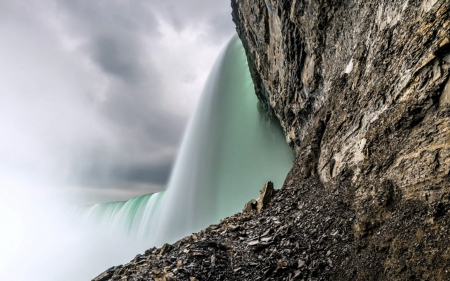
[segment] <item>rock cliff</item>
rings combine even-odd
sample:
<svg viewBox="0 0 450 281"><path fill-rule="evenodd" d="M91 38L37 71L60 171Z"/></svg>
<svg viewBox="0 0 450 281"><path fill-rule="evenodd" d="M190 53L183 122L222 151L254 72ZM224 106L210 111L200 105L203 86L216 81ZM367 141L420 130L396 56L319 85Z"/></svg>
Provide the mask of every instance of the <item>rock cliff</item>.
<svg viewBox="0 0 450 281"><path fill-rule="evenodd" d="M364 182L370 179L389 180L401 189L404 197L417 198L438 198L447 191L443 185L450 170L449 148L450 132L449 124L450 84L449 79L450 57L450 3L444 0L406 1L379 0L375 1L354 0L350 1L289 0L232 0L233 18L236 24L238 33L244 44L259 98L273 109L285 130L287 142L292 146L303 163L298 175L305 178L317 173L323 183L329 183L345 171L352 171L354 183ZM441 186L437 190L431 186Z"/></svg>
<svg viewBox="0 0 450 281"><path fill-rule="evenodd" d="M120 270L111 269L108 278L95 280L128 280L450 280L450 1L444 0L232 0L233 19L245 48L257 95L268 112L277 115L285 132L287 141L296 152L296 161L282 189L275 192L275 199L259 213L253 210L228 218L219 224L178 242L167 253L155 248Z"/></svg>

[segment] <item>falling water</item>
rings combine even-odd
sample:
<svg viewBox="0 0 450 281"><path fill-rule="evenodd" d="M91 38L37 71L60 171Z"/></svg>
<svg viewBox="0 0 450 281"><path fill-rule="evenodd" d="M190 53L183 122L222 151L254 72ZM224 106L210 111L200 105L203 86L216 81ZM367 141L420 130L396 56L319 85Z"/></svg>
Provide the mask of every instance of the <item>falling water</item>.
<svg viewBox="0 0 450 281"><path fill-rule="evenodd" d="M287 173L292 166L293 155L285 140L279 124L273 121L269 121L258 111L258 102L250 75L244 50L239 39L235 35L217 61L208 80L201 100L187 132L165 196L162 201L160 231L158 237L161 242L165 240L172 241L206 226L241 210L246 202L257 196L266 181L272 180L277 186L281 186Z"/></svg>
<svg viewBox="0 0 450 281"><path fill-rule="evenodd" d="M134 198L127 201L105 203L92 206L78 206L76 209L77 216L84 218L85 227L93 229L113 230L132 235L138 233L142 236L150 234L140 227L146 222L153 222L152 218L157 216L156 211L162 198L163 198L165 191L154 194L149 194Z"/></svg>
<svg viewBox="0 0 450 281"><path fill-rule="evenodd" d="M124 202L115 202L86 207L79 207L77 211L91 227L110 230L109 233L122 232L145 239L148 244L160 245L165 242L173 242L177 239L203 228L241 210L246 202L257 196L264 183L270 180L280 187L292 164L293 153L286 143L280 125L275 121L261 114L258 109L258 102L251 79L243 46L238 37L234 36L218 59L209 77L201 98L184 138L166 191L134 198Z"/></svg>
<svg viewBox="0 0 450 281"><path fill-rule="evenodd" d="M286 143L282 130L278 122L260 113L258 102L248 67L244 49L238 37L234 36L220 55L208 79L200 101L186 131L168 186L167 190L154 194L150 194L131 199L125 202L114 202L89 206L79 206L76 210L76 216L82 219L83 227L91 230L104 245L103 249L124 249L116 254L104 255L112 265L126 262L136 253L152 246L159 246L166 242L173 242L237 212L241 211L245 203L258 196L258 192L268 180L273 181L279 188L292 165L293 153Z"/></svg>

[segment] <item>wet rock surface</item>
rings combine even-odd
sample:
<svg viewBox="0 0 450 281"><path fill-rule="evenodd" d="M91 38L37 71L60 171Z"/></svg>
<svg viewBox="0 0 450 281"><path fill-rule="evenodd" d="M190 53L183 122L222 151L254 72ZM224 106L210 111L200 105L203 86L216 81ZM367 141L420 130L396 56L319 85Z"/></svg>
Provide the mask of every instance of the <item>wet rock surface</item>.
<svg viewBox="0 0 450 281"><path fill-rule="evenodd" d="M111 269L94 279L94 281L107 280L189 280L392 280L450 280L450 251L448 244L450 217L448 212L449 204L430 206L418 201L409 201L401 203L385 202L382 208L390 214L381 224L367 215L367 220L358 219L357 211L350 203L355 191L351 186L349 178L342 177L342 181L326 189L317 178L286 183L282 189L274 191L274 198L262 212L253 211L239 213L188 237L182 239L172 245L149 249L142 255L138 255L130 263Z"/></svg>
<svg viewBox="0 0 450 281"><path fill-rule="evenodd" d="M450 280L450 12L450 2L445 0L392 1L388 0L365 1L361 0L232 0L233 19L245 48L256 92L263 107L279 119L289 143L296 153L296 160L281 190L273 190L273 198L264 202L264 207L258 212L261 197L248 203L244 211L162 249L150 249L126 265L112 268L94 280L391 280Z"/></svg>

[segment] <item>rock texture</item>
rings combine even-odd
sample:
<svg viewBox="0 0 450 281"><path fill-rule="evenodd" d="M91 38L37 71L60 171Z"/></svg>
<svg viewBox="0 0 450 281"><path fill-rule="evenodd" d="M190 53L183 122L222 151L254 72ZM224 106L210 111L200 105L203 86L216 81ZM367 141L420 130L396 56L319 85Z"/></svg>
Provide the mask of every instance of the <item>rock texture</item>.
<svg viewBox="0 0 450 281"><path fill-rule="evenodd" d="M149 249L142 255L138 255L126 265L111 268L97 277L94 281L118 280L141 281L246 280L396 280L450 280L448 237L450 233L450 217L440 208L407 202L387 205L391 218L377 228L372 228L370 224L357 224L358 210L351 207L353 189L348 180L327 188L323 186L315 176L305 180L287 182L282 189L274 191L274 197L261 212L254 210L237 214L190 236L184 238L172 245ZM373 230L365 238L355 234L355 228ZM366 238L371 235L370 243Z"/></svg>
<svg viewBox="0 0 450 281"><path fill-rule="evenodd" d="M351 191L346 199L356 214L352 232L363 247L383 248L383 254L371 254L372 264L356 264L355 270L363 273L365 267L373 268L381 266L386 278L396 271L405 271L403 278L430 278L407 272L414 267L420 267L417 257L428 257L426 264L433 265L433 259L449 260L445 254L437 258L435 254L450 245L441 241L437 229L450 227L434 221L424 230L434 242L432 248L417 250L417 243L422 243L420 239L412 239L407 233L414 230L404 228L401 232L396 225L405 225L405 218L394 216L396 210L440 208L440 213L447 218L450 196L450 2L445 0L402 1L380 0L373 1L355 0L264 0L232 0L233 18L245 47L258 96L262 102L269 105L280 120L286 134L286 141L296 150L297 160L287 180L297 181L317 176L326 188L334 188L340 181L347 180ZM407 215L411 221L428 219L423 212L412 212ZM391 242L400 243L403 250L399 251Z"/></svg>
<svg viewBox="0 0 450 281"><path fill-rule="evenodd" d="M274 192L276 197L260 212L256 212L257 201L247 205L245 212L224 220L219 224L179 241L162 254L160 249L152 249L121 268L111 268L103 280L450 280L450 6L450 0L232 0L233 18L246 51L257 94L263 106L278 118L285 132L287 141L296 152L296 161L282 189Z"/></svg>
<svg viewBox="0 0 450 281"><path fill-rule="evenodd" d="M426 192L430 186L443 184L450 170L449 154L450 124L449 114L450 22L450 3L444 0L404 1L379 0L375 1L353 0L346 1L300 0L232 0L233 17L247 53L258 96L273 109L285 130L287 142L293 147L303 163L299 176L306 178L316 172L324 183L330 182L346 170L353 171L354 182L382 178L391 181L403 188L407 197L438 196L445 190Z"/></svg>
<svg viewBox="0 0 450 281"><path fill-rule="evenodd" d="M269 204L273 197L274 192L273 183L269 182L265 184L264 188L260 191L260 195L258 199L249 201L245 206L244 208L244 212L250 212L254 210L258 211L256 212L261 212L262 209L267 208L268 204Z"/></svg>

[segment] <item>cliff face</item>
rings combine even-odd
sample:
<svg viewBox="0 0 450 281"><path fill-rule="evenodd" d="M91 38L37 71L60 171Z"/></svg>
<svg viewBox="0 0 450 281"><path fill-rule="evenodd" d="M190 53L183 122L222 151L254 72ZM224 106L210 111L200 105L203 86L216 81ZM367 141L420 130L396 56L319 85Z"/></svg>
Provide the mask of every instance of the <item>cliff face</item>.
<svg viewBox="0 0 450 281"><path fill-rule="evenodd" d="M276 198L259 213L251 208L259 201L249 202L245 211L162 249L150 249L123 267L114 267L93 280L388 280L450 280L450 1L446 0L326 0L232 0L233 19L245 48L258 97L268 112L273 112L281 122L287 141L296 152L296 161L281 190L274 192Z"/></svg>
<svg viewBox="0 0 450 281"><path fill-rule="evenodd" d="M266 103L270 104L285 130L287 142L293 147L303 164L314 168L304 167L298 176L307 177L316 172L324 183L330 182L345 171L352 170L354 183L374 179L390 180L403 190L405 197L416 198L422 197L435 198L446 192L445 188L429 191L430 187L443 184L450 171L449 147L450 143L449 118L450 90L449 74L450 62L450 3L444 0L402 1L381 0L373 1L354 0L350 1L292 0L232 0L233 19L246 49L258 96Z"/></svg>
<svg viewBox="0 0 450 281"><path fill-rule="evenodd" d="M285 132L287 141L296 152L297 159L286 183L317 176L326 188L332 189L345 181L346 199L355 212L354 235L375 264L384 267L387 279L394 270L413 270L402 276L417 276L412 268L421 263L431 264L434 258L449 260L448 243L440 241L439 231L449 228L438 220L449 215L450 181L450 2L445 0L394 1L390 0L365 1L360 0L232 0L233 17L238 33L244 44L258 96L262 102L270 107L279 119ZM427 222L422 229L395 229L406 222ZM428 249L416 249L423 233L430 239ZM369 253L381 247L384 251L381 255ZM429 210L425 213L416 213L418 209ZM400 216L400 212L406 212L408 217ZM356 263L356 269L364 265Z"/></svg>

